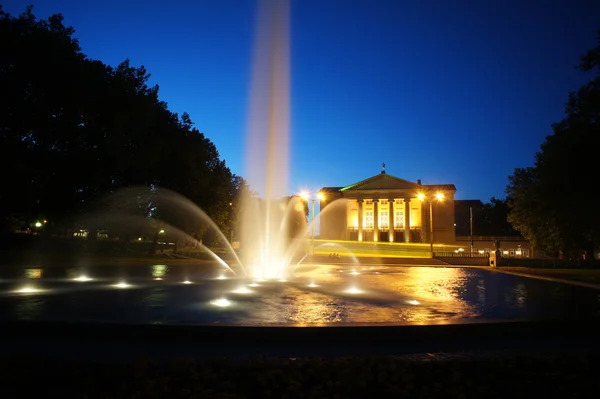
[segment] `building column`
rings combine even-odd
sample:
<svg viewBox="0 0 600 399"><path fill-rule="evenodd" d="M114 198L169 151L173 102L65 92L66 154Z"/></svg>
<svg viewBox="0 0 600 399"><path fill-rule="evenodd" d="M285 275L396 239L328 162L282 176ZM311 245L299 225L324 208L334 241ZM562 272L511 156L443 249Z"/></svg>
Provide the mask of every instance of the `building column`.
<svg viewBox="0 0 600 399"><path fill-rule="evenodd" d="M378 204L379 200L377 199L373 199L374 211L373 209L374 214L374 218L373 223L374 223L373 236L373 241L378 243L379 239L379 211Z"/></svg>
<svg viewBox="0 0 600 399"><path fill-rule="evenodd" d="M405 242L408 243L410 242L410 198L405 198L404 201L404 234Z"/></svg>
<svg viewBox="0 0 600 399"><path fill-rule="evenodd" d="M358 241L363 241L363 202L362 198L357 200L358 206Z"/></svg>
<svg viewBox="0 0 600 399"><path fill-rule="evenodd" d="M394 204L394 199L390 199L388 200L389 206L389 211L388 216L389 214L389 220L388 224L389 228L389 234L388 232L390 242L394 242L394 225L395 221Z"/></svg>
<svg viewBox="0 0 600 399"><path fill-rule="evenodd" d="M346 225L345 236L345 240L348 241L350 240L350 229L351 211L352 208L351 201L346 201Z"/></svg>

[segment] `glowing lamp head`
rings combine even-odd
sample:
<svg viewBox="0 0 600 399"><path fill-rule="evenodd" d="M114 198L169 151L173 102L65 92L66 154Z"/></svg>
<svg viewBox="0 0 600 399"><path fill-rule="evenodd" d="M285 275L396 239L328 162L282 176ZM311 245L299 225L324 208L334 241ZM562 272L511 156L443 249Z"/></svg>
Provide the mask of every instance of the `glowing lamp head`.
<svg viewBox="0 0 600 399"><path fill-rule="evenodd" d="M325 200L325 195L321 192L319 192L318 195L319 200L321 201Z"/></svg>
<svg viewBox="0 0 600 399"><path fill-rule="evenodd" d="M344 292L351 294L359 294L364 292L356 287L350 287Z"/></svg>
<svg viewBox="0 0 600 399"><path fill-rule="evenodd" d="M307 191L304 191L300 192L299 196L305 200L308 200L309 198L309 193Z"/></svg>
<svg viewBox="0 0 600 399"><path fill-rule="evenodd" d="M225 298L221 298L211 301L211 304L218 307L226 307L231 306L232 302Z"/></svg>
<svg viewBox="0 0 600 399"><path fill-rule="evenodd" d="M418 199L422 201L425 199L425 195L422 193L418 193L417 196Z"/></svg>
<svg viewBox="0 0 600 399"><path fill-rule="evenodd" d="M248 294L252 293L252 290L244 286L240 286L240 287L233 291L231 292L238 294Z"/></svg>
<svg viewBox="0 0 600 399"><path fill-rule="evenodd" d="M14 292L27 294L30 293L35 293L40 292L40 290L32 286L24 286Z"/></svg>
<svg viewBox="0 0 600 399"><path fill-rule="evenodd" d="M121 288L122 289L131 287L131 285L123 281L113 285L113 287L117 288Z"/></svg>
<svg viewBox="0 0 600 399"><path fill-rule="evenodd" d="M439 192L435 194L435 198L439 201L443 201L445 197L445 195L441 192Z"/></svg>

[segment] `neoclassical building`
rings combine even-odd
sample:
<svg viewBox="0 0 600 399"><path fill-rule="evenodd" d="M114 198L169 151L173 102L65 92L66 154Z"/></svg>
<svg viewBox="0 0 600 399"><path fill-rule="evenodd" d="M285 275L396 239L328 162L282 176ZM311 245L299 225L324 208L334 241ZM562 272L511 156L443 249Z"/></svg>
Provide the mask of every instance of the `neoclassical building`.
<svg viewBox="0 0 600 399"><path fill-rule="evenodd" d="M452 184L422 185L420 179L415 183L386 174L384 167L380 174L345 187L323 187L320 191L320 238L328 240L348 240L373 242L438 243L455 243L454 214L454 196L457 188Z"/></svg>

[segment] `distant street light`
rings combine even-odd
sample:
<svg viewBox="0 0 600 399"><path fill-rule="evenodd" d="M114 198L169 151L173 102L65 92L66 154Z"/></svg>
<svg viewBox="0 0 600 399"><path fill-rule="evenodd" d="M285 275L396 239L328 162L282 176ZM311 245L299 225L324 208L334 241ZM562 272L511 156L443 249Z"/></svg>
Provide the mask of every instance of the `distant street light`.
<svg viewBox="0 0 600 399"><path fill-rule="evenodd" d="M314 229L315 209L315 203L317 199L322 200L325 198L323 193L320 192L316 193L316 197L311 197L309 192L305 191L300 192L300 197L302 197L308 203L309 200L312 201L311 214L311 252L314 253Z"/></svg>
<svg viewBox="0 0 600 399"><path fill-rule="evenodd" d="M431 199L427 194L423 193L418 193L417 196L419 200L423 201L427 200L429 204L429 222L430 232L429 236L430 246L430 250L434 255L433 246L434 232L433 225L432 206L433 200L437 200L438 202L442 202L445 198L444 193L440 192L436 192Z"/></svg>

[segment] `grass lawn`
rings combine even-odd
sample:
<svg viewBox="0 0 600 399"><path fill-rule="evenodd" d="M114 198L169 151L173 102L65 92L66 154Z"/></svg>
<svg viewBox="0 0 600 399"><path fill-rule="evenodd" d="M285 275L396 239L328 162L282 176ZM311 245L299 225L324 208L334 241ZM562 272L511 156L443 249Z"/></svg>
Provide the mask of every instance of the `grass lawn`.
<svg viewBox="0 0 600 399"><path fill-rule="evenodd" d="M595 283L600 285L600 269L561 269L539 268L517 267L500 267L499 269L501 270L526 274L538 276L542 276L558 278L589 283Z"/></svg>

